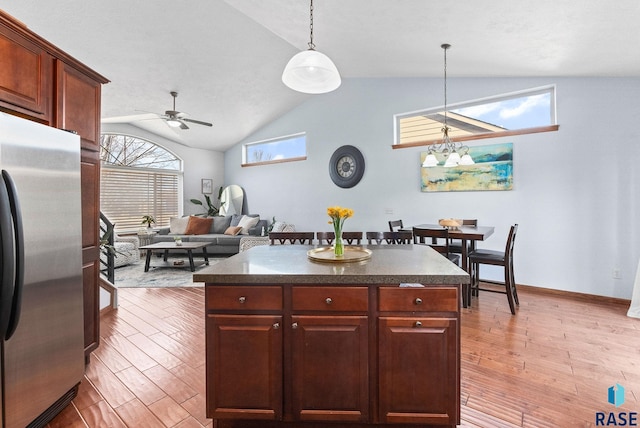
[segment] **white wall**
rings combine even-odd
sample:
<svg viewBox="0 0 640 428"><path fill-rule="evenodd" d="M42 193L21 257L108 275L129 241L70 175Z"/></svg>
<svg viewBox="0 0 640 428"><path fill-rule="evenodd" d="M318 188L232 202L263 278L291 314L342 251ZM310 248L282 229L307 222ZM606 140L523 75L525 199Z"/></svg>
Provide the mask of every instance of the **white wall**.
<svg viewBox="0 0 640 428"><path fill-rule="evenodd" d="M203 212L203 207L192 204L189 200L193 198L200 199L204 204L204 200L201 190L201 179L206 178L213 179L213 188L215 193L220 186L224 186L224 154L220 152L189 148L133 126L124 124L101 124L102 133L110 132L119 133L142 138L162 146L183 160L183 187L181 211L184 215L195 214Z"/></svg>
<svg viewBox="0 0 640 428"><path fill-rule="evenodd" d="M348 79L333 93L315 96L226 152L224 182L238 184L245 189L250 212L294 223L300 231L329 230L325 208L334 204L355 209L355 216L347 221L344 229L366 231L387 230L387 220L401 218L407 226L447 217L479 219L480 224L496 226L496 233L480 246L503 250L509 226L515 222L520 225L515 252L516 281L521 284L630 299L639 254L638 191L639 176L633 165L640 159L638 131L640 80L623 78L457 78L448 81L448 102L453 103L552 84L557 84L557 112L560 131L481 141L475 144L514 143L514 190L504 192L468 192L422 193L420 189L419 155L424 148L393 149L393 114L443 105L442 79ZM308 157L307 161L241 168L241 143L287 135L303 131L307 133ZM362 181L352 189L341 189L333 184L328 175L328 162L334 150L346 143L358 147L365 157L366 169ZM621 279L612 279L613 269L619 270Z"/></svg>

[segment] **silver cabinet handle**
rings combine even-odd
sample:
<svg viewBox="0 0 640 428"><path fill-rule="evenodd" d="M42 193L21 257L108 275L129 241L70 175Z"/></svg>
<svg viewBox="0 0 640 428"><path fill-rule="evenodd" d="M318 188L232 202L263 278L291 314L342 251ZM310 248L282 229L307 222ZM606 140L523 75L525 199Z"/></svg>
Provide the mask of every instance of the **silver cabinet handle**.
<svg viewBox="0 0 640 428"><path fill-rule="evenodd" d="M422 304L423 302L424 301L420 298L416 298L415 300L415 304L418 305Z"/></svg>
<svg viewBox="0 0 640 428"><path fill-rule="evenodd" d="M295 321L292 325L292 329L297 329L298 327L298 323L296 322Z"/></svg>
<svg viewBox="0 0 640 428"><path fill-rule="evenodd" d="M278 330L280 328L280 324L276 322L276 323L273 324L273 328L276 330Z"/></svg>
<svg viewBox="0 0 640 428"><path fill-rule="evenodd" d="M326 304L328 305L332 304L332 299L329 297L328 296L325 300Z"/></svg>
<svg viewBox="0 0 640 428"><path fill-rule="evenodd" d="M415 323L415 327L420 327L422 326L422 322L420 321L416 321Z"/></svg>
<svg viewBox="0 0 640 428"><path fill-rule="evenodd" d="M246 297L244 296L240 296L242 297L239 297L238 301L242 304L244 304L246 301Z"/></svg>

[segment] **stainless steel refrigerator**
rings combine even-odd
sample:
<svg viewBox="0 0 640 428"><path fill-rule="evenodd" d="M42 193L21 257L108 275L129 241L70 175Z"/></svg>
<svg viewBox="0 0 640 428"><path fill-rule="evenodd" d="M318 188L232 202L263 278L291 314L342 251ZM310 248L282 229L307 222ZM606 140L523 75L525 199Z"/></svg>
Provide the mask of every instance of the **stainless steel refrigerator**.
<svg viewBox="0 0 640 428"><path fill-rule="evenodd" d="M0 361L2 428L42 427L74 398L84 373L84 347L82 286L80 142L79 136L0 112L0 168L2 175L0 182Z"/></svg>

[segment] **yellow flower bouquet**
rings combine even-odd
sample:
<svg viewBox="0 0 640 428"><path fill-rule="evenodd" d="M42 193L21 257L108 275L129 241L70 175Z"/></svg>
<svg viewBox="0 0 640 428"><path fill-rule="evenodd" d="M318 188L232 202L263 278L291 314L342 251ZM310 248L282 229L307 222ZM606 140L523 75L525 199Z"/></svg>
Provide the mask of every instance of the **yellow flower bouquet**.
<svg viewBox="0 0 640 428"><path fill-rule="evenodd" d="M340 257L344 255L344 245L342 239L342 230L344 223L346 219L353 216L353 210L349 208L345 208L337 206L327 208L327 213L330 218L329 224L333 224L334 229L335 237L334 253L336 257Z"/></svg>

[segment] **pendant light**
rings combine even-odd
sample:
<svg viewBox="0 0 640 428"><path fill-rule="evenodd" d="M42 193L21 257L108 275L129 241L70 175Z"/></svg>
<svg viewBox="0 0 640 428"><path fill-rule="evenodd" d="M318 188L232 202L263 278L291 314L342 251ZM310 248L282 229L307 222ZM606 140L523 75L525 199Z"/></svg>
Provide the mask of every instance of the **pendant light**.
<svg viewBox="0 0 640 428"><path fill-rule="evenodd" d="M449 44L442 44L441 47L444 51L444 126L441 130L444 134L441 142L430 146L426 157L422 164L422 167L436 167L439 163L435 154L439 151L445 158L444 167L456 167L459 165L471 165L475 163L469 154L469 149L467 146L457 145L451 141L449 135L447 101L447 50L452 46ZM461 157L460 152L465 151ZM435 145L435 149L432 147Z"/></svg>
<svg viewBox="0 0 640 428"><path fill-rule="evenodd" d="M315 50L315 46L313 42L313 0L310 0L310 42L308 43L309 49L305 51L300 52L291 58L287 64L282 75L282 80L285 85L296 91L311 94L318 94L330 92L338 88L341 83L341 78L336 66L327 56L322 53Z"/></svg>

